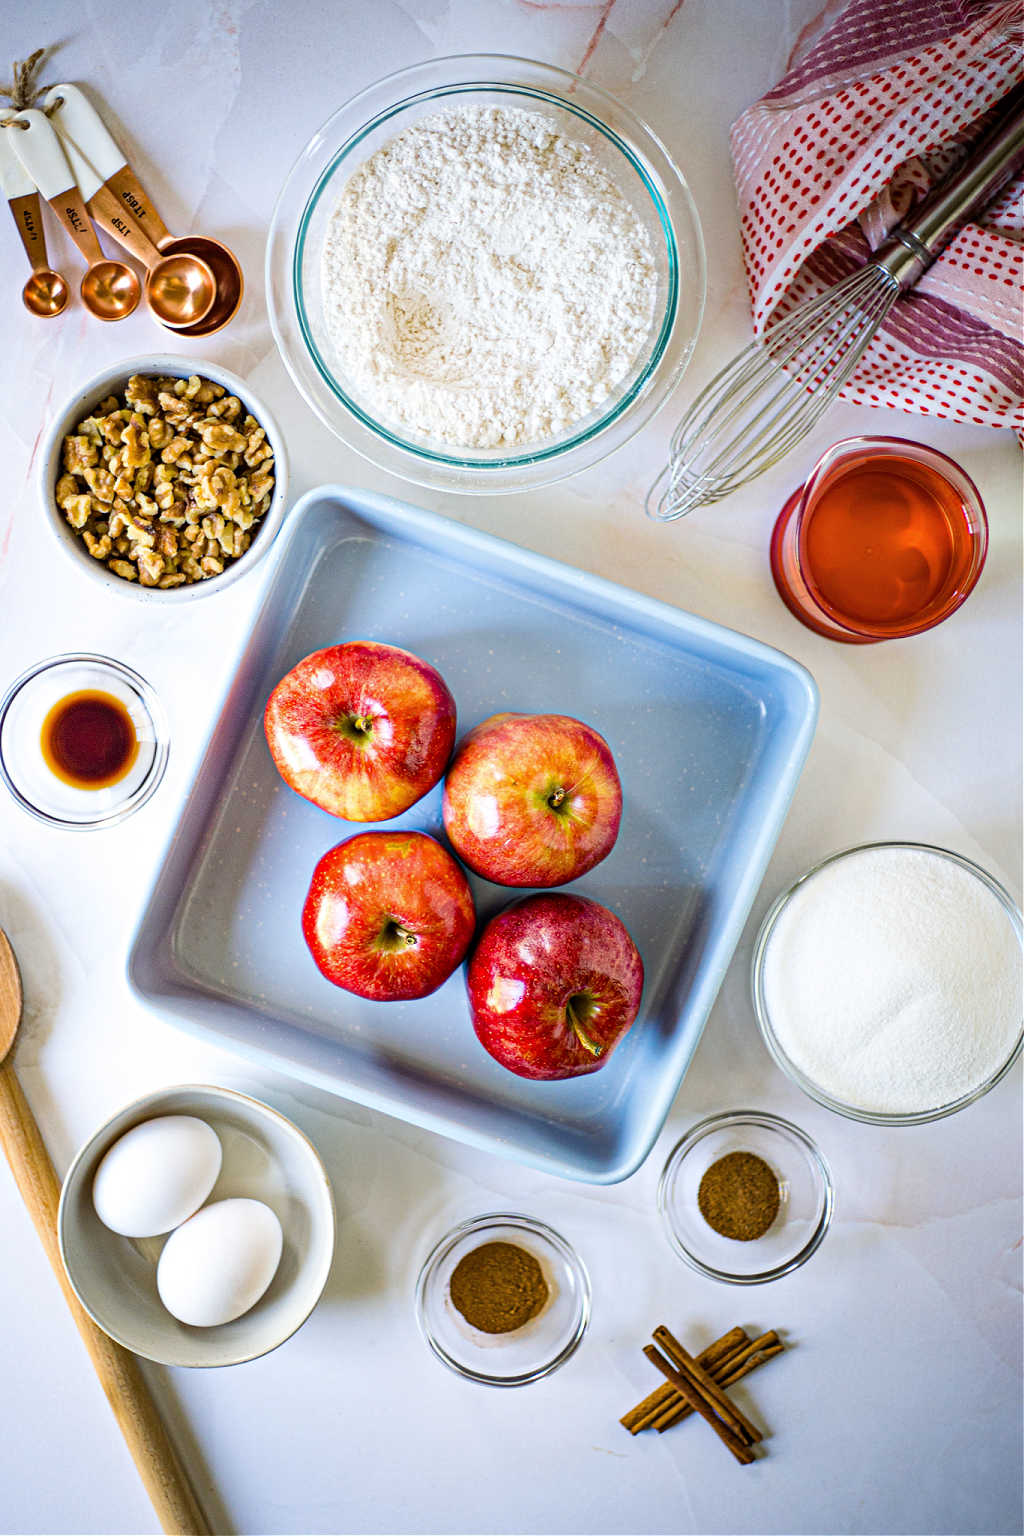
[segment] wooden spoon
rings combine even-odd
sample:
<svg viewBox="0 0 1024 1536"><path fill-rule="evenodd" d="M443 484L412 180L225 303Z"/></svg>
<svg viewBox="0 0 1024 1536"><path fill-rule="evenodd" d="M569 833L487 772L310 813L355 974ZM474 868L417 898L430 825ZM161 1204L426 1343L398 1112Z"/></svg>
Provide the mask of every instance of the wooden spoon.
<svg viewBox="0 0 1024 1536"><path fill-rule="evenodd" d="M18 1186L98 1376L164 1531L189 1536L208 1536L209 1528L182 1470L134 1356L108 1337L85 1312L66 1276L58 1244L57 1221L60 1186L35 1119L14 1073L12 1050L22 1012L22 987L15 957L5 933L0 928L0 1140Z"/></svg>

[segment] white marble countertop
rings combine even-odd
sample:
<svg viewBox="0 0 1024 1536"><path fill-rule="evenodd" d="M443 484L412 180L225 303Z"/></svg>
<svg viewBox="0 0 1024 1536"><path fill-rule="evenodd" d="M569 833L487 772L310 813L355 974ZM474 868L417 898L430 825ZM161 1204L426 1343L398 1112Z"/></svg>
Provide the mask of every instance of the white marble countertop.
<svg viewBox="0 0 1024 1536"><path fill-rule="evenodd" d="M279 1105L315 1139L334 1181L340 1219L337 1259L321 1306L286 1347L253 1364L216 1372L147 1371L217 1529L244 1532L1014 1532L1020 1522L1020 1070L958 1118L892 1133L837 1118L808 1101L774 1068L758 1036L746 985L753 931L775 892L824 853L868 839L915 838L960 850L1020 894L1021 460L1010 434L839 407L790 461L719 507L667 528L645 521L640 504L682 402L750 333L726 143L729 121L779 77L818 0L409 0L182 3L131 8L40 0L7 19L3 47L21 57L43 42L60 44L46 77L80 79L100 92L170 227L219 234L240 253L250 285L241 317L213 341L183 347L244 373L274 406L290 443L293 496L326 479L385 489L758 637L803 661L821 687L821 723L791 811L701 1045L654 1151L636 1176L611 1189L572 1185L478 1153L219 1054L142 1010L125 985L125 949L259 592L259 576L184 612L102 600L55 553L36 502L31 469L42 426L62 396L110 360L168 345L144 315L104 328L76 306L50 326L29 320L17 302L24 262L12 226L0 235L5 312L0 433L0 685L46 654L99 649L134 665L157 687L173 724L172 764L157 798L121 828L85 836L46 829L0 798L0 919L21 958L28 1003L17 1068L60 1172L83 1140L124 1102L167 1083L205 1081L240 1087ZM425 58L473 49L524 54L585 72L626 99L674 151L695 192L710 255L709 307L696 358L676 401L610 462L565 484L519 497L447 499L404 487L355 457L316 423L276 356L263 303L263 236L277 190L304 140L348 95L385 72ZM776 599L766 560L771 521L784 496L828 443L855 431L913 435L954 455L980 485L991 518L991 552L978 590L951 621L918 639L863 648L835 646L799 626ZM0 1309L6 1317L0 1438L0 1527L5 1533L155 1531L153 1515L10 1179L0 1168ZM499 1207L526 1210L564 1231L587 1261L595 1288L592 1328L574 1360L541 1384L508 1393L473 1386L442 1370L418 1339L411 1286L424 1251L453 1220ZM839 1211L823 1249L796 1275L743 1291L704 1281L677 1262L658 1225L655 1185L669 1147L698 1117L742 1104L781 1112L808 1128L833 1164ZM751 1380L743 1400L770 1429L767 1456L739 1469L699 1424L630 1439L617 1417L655 1383L639 1347L660 1319L698 1341L736 1324L783 1329L793 1349ZM80 262L54 237L56 264L75 274Z"/></svg>

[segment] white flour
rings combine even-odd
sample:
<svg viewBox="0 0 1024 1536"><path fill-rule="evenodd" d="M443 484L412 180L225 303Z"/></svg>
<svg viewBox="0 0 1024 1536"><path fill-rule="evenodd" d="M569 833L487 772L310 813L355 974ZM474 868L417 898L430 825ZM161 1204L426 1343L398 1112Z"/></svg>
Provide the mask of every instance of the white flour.
<svg viewBox="0 0 1024 1536"><path fill-rule="evenodd" d="M765 998L775 1034L788 1057L812 1082L846 1104L877 1113L913 1113L943 1106L979 1087L1009 1055L1021 1026L1021 947L1010 921L996 897L974 875L940 856L915 849L868 849L828 865L800 887L775 925L765 954Z"/></svg>
<svg viewBox="0 0 1024 1536"><path fill-rule="evenodd" d="M424 119L385 144L349 179L329 223L322 266L326 323L350 386L361 403L407 431L453 447L498 448L538 442L563 433L606 399L631 368L651 327L658 280L651 242L639 216L586 145L563 137L545 116L515 108L461 107Z"/></svg>

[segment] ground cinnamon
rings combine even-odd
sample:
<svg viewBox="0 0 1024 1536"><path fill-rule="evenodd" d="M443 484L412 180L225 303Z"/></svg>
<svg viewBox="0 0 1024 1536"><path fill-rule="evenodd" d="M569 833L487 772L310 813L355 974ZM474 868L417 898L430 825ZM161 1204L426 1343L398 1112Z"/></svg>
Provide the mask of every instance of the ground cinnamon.
<svg viewBox="0 0 1024 1536"><path fill-rule="evenodd" d="M496 1241L483 1244L464 1255L453 1271L448 1285L452 1303L472 1327L489 1334L503 1334L521 1328L542 1310L548 1299L549 1291L541 1266L533 1254L515 1244Z"/></svg>
<svg viewBox="0 0 1024 1536"><path fill-rule="evenodd" d="M764 1235L775 1221L780 1205L780 1190L776 1175L763 1159L751 1152L738 1151L725 1154L708 1168L700 1181L697 1200L699 1210L706 1222L721 1236L740 1241L753 1241Z"/></svg>

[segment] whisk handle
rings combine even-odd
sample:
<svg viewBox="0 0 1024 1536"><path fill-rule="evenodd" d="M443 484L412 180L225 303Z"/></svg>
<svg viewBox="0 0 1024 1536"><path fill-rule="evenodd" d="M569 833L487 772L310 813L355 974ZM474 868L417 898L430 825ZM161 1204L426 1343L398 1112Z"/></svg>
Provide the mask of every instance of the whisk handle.
<svg viewBox="0 0 1024 1536"><path fill-rule="evenodd" d="M910 288L929 267L963 221L991 199L1024 163L1024 85L1018 85L1004 99L1004 112L951 179L934 190L904 223L898 226L877 253L874 264L888 271L904 290Z"/></svg>

